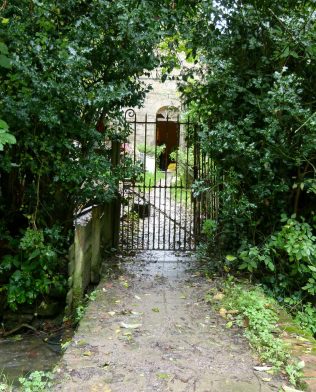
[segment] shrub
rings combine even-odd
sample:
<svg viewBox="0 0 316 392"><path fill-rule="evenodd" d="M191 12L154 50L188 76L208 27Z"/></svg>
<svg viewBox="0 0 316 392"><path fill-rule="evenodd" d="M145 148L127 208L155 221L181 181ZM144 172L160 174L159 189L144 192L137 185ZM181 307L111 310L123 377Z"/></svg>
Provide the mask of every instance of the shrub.
<svg viewBox="0 0 316 392"><path fill-rule="evenodd" d="M65 289L66 280L61 273L61 264L58 255L58 249L52 245L52 235L56 242L59 238L59 229L55 228L51 230L39 230L28 228L21 239L19 245L19 253L12 255L5 255L0 265L0 274L6 275L10 274L8 283L4 285L7 296L7 303L11 309L16 310L18 305L26 303L31 304L38 298L48 294L53 289L63 293ZM51 243L48 243L49 237L51 237Z"/></svg>

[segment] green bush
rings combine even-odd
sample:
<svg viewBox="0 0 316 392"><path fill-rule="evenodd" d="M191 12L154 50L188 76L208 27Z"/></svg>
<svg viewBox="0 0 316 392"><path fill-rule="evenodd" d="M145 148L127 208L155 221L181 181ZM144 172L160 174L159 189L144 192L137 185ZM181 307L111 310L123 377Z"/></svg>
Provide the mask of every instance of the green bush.
<svg viewBox="0 0 316 392"><path fill-rule="evenodd" d="M283 224L282 228L271 236L260 246L250 246L243 250L239 254L239 263L238 268L242 270L246 270L255 275L264 274L263 280L268 282L273 285L277 284L280 291L282 288L283 295L290 295L299 288L305 291L312 296L316 294L316 238L313 234L313 228L307 223L303 221L300 222L293 217L288 219L285 215L282 218Z"/></svg>
<svg viewBox="0 0 316 392"><path fill-rule="evenodd" d="M254 279L263 282L268 292L272 294L278 301L288 308L290 312L296 315L296 319L300 322L301 326L308 329L314 334L316 333L316 310L312 303L315 297L316 291L316 238L313 232L313 227L303 220L299 221L294 217L288 218L283 214L282 219L283 224L280 230L270 235L263 244L255 246L248 246L244 244L242 250L238 253L238 257L233 259L231 265L236 266L239 270L246 271Z"/></svg>
<svg viewBox="0 0 316 392"><path fill-rule="evenodd" d="M225 283L223 290L224 297L221 301L221 305L225 311L227 322L226 327L230 328L235 325L244 328L245 334L253 349L257 351L261 360L266 363L273 366L277 370L282 370L286 372L292 385L298 385L300 381L301 371L304 366L304 362L296 362L292 359L288 348L286 344L280 336L280 330L278 329L279 313L279 307L274 299L266 295L261 286L251 286L244 284L234 282L231 277ZM213 296L206 298L213 301Z"/></svg>
<svg viewBox="0 0 316 392"><path fill-rule="evenodd" d="M146 145L142 143L141 143L137 145L137 150L142 153L145 153L145 149L147 154L150 156L156 157L157 160L160 156L165 150L166 146L165 144L161 145Z"/></svg>
<svg viewBox="0 0 316 392"><path fill-rule="evenodd" d="M9 281L3 286L6 292L7 302L11 309L16 310L18 305L26 303L30 304L34 303L37 299L46 295L52 290L62 293L65 291L66 281L61 272L62 265L58 253L58 248L53 246L54 241L58 241L60 237L60 233L59 229L55 228L51 230L39 230L28 228L21 239L19 245L19 253L12 255L5 255L0 265L0 275L9 276Z"/></svg>

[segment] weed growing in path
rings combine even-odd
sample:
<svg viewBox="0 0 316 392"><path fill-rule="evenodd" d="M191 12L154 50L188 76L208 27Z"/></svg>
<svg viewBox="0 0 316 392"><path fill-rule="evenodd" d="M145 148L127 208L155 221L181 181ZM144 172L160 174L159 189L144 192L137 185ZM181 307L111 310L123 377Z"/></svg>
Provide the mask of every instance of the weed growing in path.
<svg viewBox="0 0 316 392"><path fill-rule="evenodd" d="M208 293L206 300L210 302L216 302L220 303L219 313L227 320L226 328L231 328L234 326L245 328L244 334L249 341L252 348L256 351L263 362L270 365L273 371L285 371L293 385L299 385L302 369L305 363L295 361L290 355L289 350L280 336L280 331L277 325L279 319L278 312L278 307L275 301L271 298L266 296L260 286L251 286L244 284L236 283L230 278L223 284L223 292L214 296Z"/></svg>
<svg viewBox="0 0 316 392"><path fill-rule="evenodd" d="M75 322L77 323L81 322L80 321L83 317L86 311L87 306L90 300L91 301L95 301L95 300L97 296L98 290L95 290L90 293L91 294L86 294L84 299L80 305L78 305L75 311Z"/></svg>

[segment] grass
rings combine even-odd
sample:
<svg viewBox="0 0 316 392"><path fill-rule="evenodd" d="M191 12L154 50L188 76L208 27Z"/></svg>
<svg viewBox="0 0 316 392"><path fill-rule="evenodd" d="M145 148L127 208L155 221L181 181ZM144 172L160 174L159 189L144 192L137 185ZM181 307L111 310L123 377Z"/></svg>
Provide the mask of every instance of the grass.
<svg viewBox="0 0 316 392"><path fill-rule="evenodd" d="M13 388L13 383L8 380L5 374L4 374L2 370L0 373L0 392L12 392Z"/></svg>
<svg viewBox="0 0 316 392"><path fill-rule="evenodd" d="M144 173L143 173L137 178L136 185L137 186L143 187L145 183L145 188L153 187L155 184L155 174L151 172L146 172L144 176ZM161 171L156 171L156 184L160 182L159 181L165 178L165 172Z"/></svg>

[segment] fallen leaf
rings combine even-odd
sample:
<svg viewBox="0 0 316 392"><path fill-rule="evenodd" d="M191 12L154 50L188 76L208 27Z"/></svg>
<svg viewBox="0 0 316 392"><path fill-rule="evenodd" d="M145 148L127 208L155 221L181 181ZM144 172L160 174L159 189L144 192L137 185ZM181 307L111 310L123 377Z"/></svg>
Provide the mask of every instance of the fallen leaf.
<svg viewBox="0 0 316 392"><path fill-rule="evenodd" d="M221 316L225 318L227 313L227 310L225 308L221 308L219 311L219 313Z"/></svg>
<svg viewBox="0 0 316 392"><path fill-rule="evenodd" d="M141 324L127 324L123 322L120 323L120 324L122 328L131 329L136 329L141 327L143 325Z"/></svg>
<svg viewBox="0 0 316 392"><path fill-rule="evenodd" d="M114 311L110 311L107 313L111 316L113 316L117 313Z"/></svg>
<svg viewBox="0 0 316 392"><path fill-rule="evenodd" d="M186 299L187 298L186 295L182 294L180 297L180 299Z"/></svg>
<svg viewBox="0 0 316 392"><path fill-rule="evenodd" d="M237 310L231 310L227 311L227 315L228 314L234 315L239 313L239 311Z"/></svg>
<svg viewBox="0 0 316 392"><path fill-rule="evenodd" d="M138 295L135 295L134 298L138 300L142 300L141 299Z"/></svg>
<svg viewBox="0 0 316 392"><path fill-rule="evenodd" d="M158 307L154 307L153 309L152 307L152 311L157 313L160 312L159 308Z"/></svg>
<svg viewBox="0 0 316 392"><path fill-rule="evenodd" d="M296 388L289 387L285 385L283 385L282 388L284 392L303 392L303 391L295 389Z"/></svg>
<svg viewBox="0 0 316 392"><path fill-rule="evenodd" d="M143 312L141 312L131 311L131 314L137 316L139 316L143 314Z"/></svg>
<svg viewBox="0 0 316 392"><path fill-rule="evenodd" d="M169 374L165 373L157 373L156 376L160 379L167 379L171 376Z"/></svg>
<svg viewBox="0 0 316 392"><path fill-rule="evenodd" d="M262 378L261 377L262 381L267 382L269 382L273 379L269 378Z"/></svg>
<svg viewBox="0 0 316 392"><path fill-rule="evenodd" d="M217 301L222 300L224 298L224 294L222 293L217 293L217 294L213 296L213 299Z"/></svg>
<svg viewBox="0 0 316 392"><path fill-rule="evenodd" d="M265 372L270 370L273 368L270 366L254 366L253 369L260 372Z"/></svg>
<svg viewBox="0 0 316 392"><path fill-rule="evenodd" d="M88 391L91 392L112 392L112 391L108 385L106 385L98 384L100 385L96 385L92 386L92 388ZM100 389L101 388L103 389Z"/></svg>
<svg viewBox="0 0 316 392"><path fill-rule="evenodd" d="M75 345L82 346L87 345L87 341L86 341L82 339L83 340L81 340L74 342L77 344Z"/></svg>
<svg viewBox="0 0 316 392"><path fill-rule="evenodd" d="M302 361L298 362L296 366L298 370L299 369L303 369L305 367L305 363L302 359Z"/></svg>
<svg viewBox="0 0 316 392"><path fill-rule="evenodd" d="M233 323L234 322L230 321L226 323L226 328L229 328L227 329L232 328L233 324Z"/></svg>
<svg viewBox="0 0 316 392"><path fill-rule="evenodd" d="M10 338L10 340L15 341L22 341L23 339L22 335L18 334L16 335L14 335L14 336Z"/></svg>
<svg viewBox="0 0 316 392"><path fill-rule="evenodd" d="M88 357L93 355L94 354L90 351L87 351L83 353L84 356L88 356Z"/></svg>

